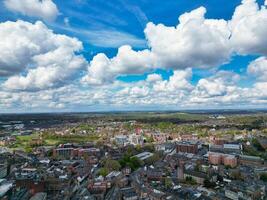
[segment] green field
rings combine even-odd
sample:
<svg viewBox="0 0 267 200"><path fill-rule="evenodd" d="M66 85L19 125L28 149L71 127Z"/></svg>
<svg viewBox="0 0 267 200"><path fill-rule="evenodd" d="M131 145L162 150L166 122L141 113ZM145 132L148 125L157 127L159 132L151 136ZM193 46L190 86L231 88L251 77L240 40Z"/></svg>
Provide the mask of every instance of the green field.
<svg viewBox="0 0 267 200"><path fill-rule="evenodd" d="M40 134L35 133L30 135L24 136L16 136L16 142L8 147L15 149L23 149L29 152L30 150L31 152L32 148L38 146L33 144L32 145L32 141L37 138L43 138L42 139L42 145L47 146L54 146L65 143L84 143L89 142L98 141L99 137L95 135L68 135L62 136L51 134L44 134L40 137Z"/></svg>

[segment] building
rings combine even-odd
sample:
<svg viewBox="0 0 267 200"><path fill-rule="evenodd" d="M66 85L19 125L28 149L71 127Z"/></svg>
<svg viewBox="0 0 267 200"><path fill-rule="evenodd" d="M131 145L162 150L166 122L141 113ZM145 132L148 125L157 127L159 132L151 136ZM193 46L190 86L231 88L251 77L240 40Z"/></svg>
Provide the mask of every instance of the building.
<svg viewBox="0 0 267 200"><path fill-rule="evenodd" d="M198 150L198 143L194 141L185 141L177 143L177 147L176 148L177 153L181 152L184 153L188 153L197 154Z"/></svg>
<svg viewBox="0 0 267 200"><path fill-rule="evenodd" d="M139 199L137 194L134 189L135 188L129 187L125 188L121 188L120 191L121 195L121 199L126 200L137 200Z"/></svg>
<svg viewBox="0 0 267 200"><path fill-rule="evenodd" d="M262 165L264 164L264 160L262 158L254 156L240 155L239 158L239 160L238 160L240 164L247 165Z"/></svg>
<svg viewBox="0 0 267 200"><path fill-rule="evenodd" d="M222 162L222 154L218 153L209 153L208 157L209 161L209 163L213 164L214 165L220 165Z"/></svg>
<svg viewBox="0 0 267 200"><path fill-rule="evenodd" d="M45 193L36 193L35 195L30 198L30 200L46 200L47 198L47 194Z"/></svg>
<svg viewBox="0 0 267 200"><path fill-rule="evenodd" d="M127 166L126 167L122 169L122 173L127 176L129 176L131 173L131 168Z"/></svg>
<svg viewBox="0 0 267 200"><path fill-rule="evenodd" d="M110 188L110 183L109 183L106 181L97 181L95 182L90 182L88 186L88 189L91 194L97 199L104 199L105 194L108 188Z"/></svg>
<svg viewBox="0 0 267 200"><path fill-rule="evenodd" d="M130 144L135 145L141 145L141 147L144 143L144 139L142 135L132 134L130 135L129 136L129 140Z"/></svg>
<svg viewBox="0 0 267 200"><path fill-rule="evenodd" d="M235 156L231 155L226 155L228 156L223 157L223 162L225 166L229 166L232 167L232 168L237 166L237 158Z"/></svg>
<svg viewBox="0 0 267 200"><path fill-rule="evenodd" d="M161 170L155 169L150 169L148 170L147 170L146 174L147 180L152 181L161 181L165 175Z"/></svg>
<svg viewBox="0 0 267 200"><path fill-rule="evenodd" d="M28 190L24 188L22 188L17 190L12 194L11 199L12 200L28 200L30 198L30 194Z"/></svg>
<svg viewBox="0 0 267 200"><path fill-rule="evenodd" d="M118 171L113 171L109 173L106 177L107 180L112 183L115 182L123 177L123 176L122 172Z"/></svg>
<svg viewBox="0 0 267 200"><path fill-rule="evenodd" d="M174 150L176 146L175 143L162 143L164 144L159 144L155 145L155 149L158 151L163 151L165 154L170 153Z"/></svg>
<svg viewBox="0 0 267 200"><path fill-rule="evenodd" d="M41 176L39 176L39 175L36 168L23 168L21 171L16 173L16 180L15 182L16 188L24 188L30 191L31 194L39 193L40 192L44 192L45 188L45 183Z"/></svg>
<svg viewBox="0 0 267 200"><path fill-rule="evenodd" d="M209 147L209 151L212 152L216 152L223 153L224 152L223 149L223 145L211 145L210 143Z"/></svg>
<svg viewBox="0 0 267 200"><path fill-rule="evenodd" d="M212 165L217 165L224 164L226 166L236 167L237 165L237 160L236 156L227 154L217 153L213 152L209 152L208 157L209 163L214 164Z"/></svg>
<svg viewBox="0 0 267 200"><path fill-rule="evenodd" d="M8 167L7 163L3 163L5 164L0 164L0 179L5 178L8 174Z"/></svg>
<svg viewBox="0 0 267 200"><path fill-rule="evenodd" d="M0 179L0 199L1 199L7 196L8 193L11 193L11 190L13 186L13 183L9 181L7 181L4 179Z"/></svg>
<svg viewBox="0 0 267 200"><path fill-rule="evenodd" d="M264 185L260 185L257 183L245 183L241 181L233 181L227 185L225 189L225 196L230 199L235 200L243 199L250 200L254 200L261 199L261 200L265 199L266 195L265 194L265 187Z"/></svg>
<svg viewBox="0 0 267 200"><path fill-rule="evenodd" d="M119 135L115 136L115 141L117 145L122 146L127 146L125 145L129 144L128 136L124 135Z"/></svg>
<svg viewBox="0 0 267 200"><path fill-rule="evenodd" d="M54 158L59 157L66 158L70 158L74 156L74 148L55 148L57 149L53 149L53 156Z"/></svg>
<svg viewBox="0 0 267 200"><path fill-rule="evenodd" d="M177 169L177 174L178 180L183 180L184 178L184 163L186 163L182 160L179 160L179 165Z"/></svg>
<svg viewBox="0 0 267 200"><path fill-rule="evenodd" d="M143 152L134 156L135 157L136 157L143 161L153 156L154 154L150 152Z"/></svg>
<svg viewBox="0 0 267 200"><path fill-rule="evenodd" d="M195 171L191 170L185 170L184 173L184 179L188 178L186 177L191 177L192 179L196 181L196 183L201 184L203 185L204 183L204 181L207 177L205 173Z"/></svg>
<svg viewBox="0 0 267 200"><path fill-rule="evenodd" d="M212 142L214 143L212 144L219 145L223 145L228 142L227 141L227 140L220 138L215 138Z"/></svg>
<svg viewBox="0 0 267 200"><path fill-rule="evenodd" d="M236 154L240 154L242 151L242 146L239 144L229 144L217 145L213 144L215 145L209 145L209 151L214 152L229 154L233 154L232 153Z"/></svg>
<svg viewBox="0 0 267 200"><path fill-rule="evenodd" d="M180 140L185 141L199 140L198 139L198 138L197 134L182 134L184 135L180 135Z"/></svg>
<svg viewBox="0 0 267 200"><path fill-rule="evenodd" d="M239 144L224 144L223 147L224 152L227 153L233 153L240 154L242 151L242 146Z"/></svg>
<svg viewBox="0 0 267 200"><path fill-rule="evenodd" d="M79 149L77 149L77 155L78 157L87 156L99 156L100 154L100 150L99 148L95 148L91 147L93 148Z"/></svg>
<svg viewBox="0 0 267 200"><path fill-rule="evenodd" d="M162 143L166 142L166 135L162 133L158 132L154 133L152 135L154 141L158 143Z"/></svg>

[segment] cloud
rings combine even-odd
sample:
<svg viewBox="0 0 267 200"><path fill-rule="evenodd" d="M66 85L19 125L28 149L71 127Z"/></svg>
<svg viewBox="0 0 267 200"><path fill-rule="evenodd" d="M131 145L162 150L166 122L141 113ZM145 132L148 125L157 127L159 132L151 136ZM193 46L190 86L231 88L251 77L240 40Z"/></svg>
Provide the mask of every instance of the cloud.
<svg viewBox="0 0 267 200"><path fill-rule="evenodd" d="M173 74L169 79L170 80L165 80L157 82L153 85L154 90L157 92L166 92L164 91L174 92L182 90L191 90L193 87L190 82L190 80L192 76L192 72L191 68L187 68L186 70L175 70Z"/></svg>
<svg viewBox="0 0 267 200"><path fill-rule="evenodd" d="M254 92L253 96L260 97L260 99L264 99L267 100L267 81L265 82L259 82L255 83L254 87L253 90L254 88Z"/></svg>
<svg viewBox="0 0 267 200"><path fill-rule="evenodd" d="M120 0L120 2L127 10L133 14L143 29L145 27L148 22L148 19L146 15L139 6L134 5L129 3L129 1L127 2L123 0Z"/></svg>
<svg viewBox="0 0 267 200"><path fill-rule="evenodd" d="M200 79L193 92L192 91L193 95L204 98L209 98L214 97L227 95L228 89L236 83L240 76L231 72L224 71L220 71L216 73L216 75L206 78Z"/></svg>
<svg viewBox="0 0 267 200"><path fill-rule="evenodd" d="M146 80L149 82L153 82L162 81L162 78L160 74L157 74L153 73L155 74L150 74L148 75Z"/></svg>
<svg viewBox="0 0 267 200"><path fill-rule="evenodd" d="M64 21L65 26L70 27L70 21L68 17L66 17L65 16Z"/></svg>
<svg viewBox="0 0 267 200"><path fill-rule="evenodd" d="M49 21L54 21L59 14L59 13L58 9L55 3L51 0L4 0L4 4L7 9L13 12L17 12L23 15L29 16L32 17L36 17Z"/></svg>
<svg viewBox="0 0 267 200"><path fill-rule="evenodd" d="M113 63L115 60L120 60L124 50L125 51L130 53L124 55L124 72L132 74L137 71L146 72L156 67L160 68L183 69L189 67L193 67L204 68L217 66L229 60L230 59L231 49L229 43L230 32L227 27L227 22L224 20L208 20L204 18L205 8L202 7L189 13L185 13L179 17L179 24L175 27L167 27L161 24L155 25L152 23L148 23L145 32L148 44L150 48L141 52L134 52L133 50L129 51L130 47L123 47L118 50L120 52L116 57L111 59L113 62L105 62L106 67L98 67L114 74L107 79L111 81L112 77L116 77L115 73L118 72L117 75L122 71L114 69L119 67ZM91 65L91 70L89 66L89 73L83 81L89 80L88 82L90 83L89 77L98 77L94 72L96 67L96 58L102 58L101 61L103 61L103 55L98 55L93 60L95 65ZM136 65L131 64L137 60L138 61ZM135 59L138 54L138 58L142 57L142 59ZM103 75L108 73L99 73Z"/></svg>
<svg viewBox="0 0 267 200"><path fill-rule="evenodd" d="M260 81L267 81L267 61L266 57L261 57L255 60L250 63L247 69L248 74L253 76L257 78Z"/></svg>
<svg viewBox="0 0 267 200"><path fill-rule="evenodd" d="M29 108L57 109L62 110L80 108L88 109L91 105L94 108L156 108L165 109L222 107L231 107L266 106L267 100L266 37L267 33L266 6L260 6L254 0L245 0L235 10L231 21L205 18L206 9L202 7L181 15L176 26L168 26L161 24L148 23L145 31L146 41L142 43L149 48L137 50L126 44L118 48L117 56L109 57L103 53L96 54L88 64L84 57L78 53L84 48L79 40L64 35L56 34L45 26L42 22L30 23L22 21L0 23L0 76L7 80L1 85L0 94L0 108ZM233 72L219 70L222 64L230 61L233 55L246 55L257 54L259 58L251 62L247 68L247 74L239 75ZM121 37L123 42L119 43L121 35L116 33L116 37L107 37L109 32L102 31L98 32L85 31L80 33L94 44L115 46L129 42L129 37ZM117 80L118 76L148 74L146 79L129 83ZM210 68L210 73L196 82L191 80L194 76L194 68ZM172 70L173 74L167 79L154 72L159 68ZM249 86L240 86L239 80L248 77L255 76L255 82ZM64 26L67 30L72 28Z"/></svg>
<svg viewBox="0 0 267 200"><path fill-rule="evenodd" d="M53 27L66 31L78 36L85 42L90 43L90 45L107 48L118 48L125 45L131 45L132 47L139 48L146 48L147 46L146 41L143 39L131 34L130 33L114 29L106 26L104 30L102 26L99 30L87 28L88 29L80 28L75 28L68 26L66 26L66 24L63 26L55 24L52 24Z"/></svg>
<svg viewBox="0 0 267 200"><path fill-rule="evenodd" d="M134 74L140 72L148 72L156 68L178 69L195 68L217 68L221 65L230 61L232 55L239 54L257 54L266 55L267 51L267 28L267 10L265 6L260 7L255 0L244 0L235 10L232 19L228 21L221 19L205 19L206 8L202 7L198 8L190 12L182 14L179 18L179 23L174 27L169 27L162 24L155 25L153 22L148 23L144 31L149 48L142 51L136 52L129 47L126 47L131 50L129 54L125 54L123 63L124 65L123 70L118 70L118 67L114 60L120 60L120 55L110 59L102 54L94 58L88 70L88 75L82 80L85 82L94 82L104 83L104 78L110 82L114 81L118 75L125 74ZM138 59L138 64L132 65L133 59L138 54L143 59ZM123 47L118 52L123 52L127 48ZM97 64L97 59L106 65ZM100 67L96 71L96 66ZM98 75L94 72L99 72ZM94 78L94 81L89 80ZM106 62L101 61L106 60Z"/></svg>
<svg viewBox="0 0 267 200"><path fill-rule="evenodd" d="M98 82L100 84L106 81L112 82L118 75L125 74L137 74L150 71L157 67L162 68L183 69L189 67L198 67L203 68L219 65L229 60L230 52L228 41L230 34L229 30L227 28L227 22L223 20L205 20L204 16L206 9L202 7L184 15L179 18L180 24L176 27L167 27L161 24L156 26L152 23L148 23L145 32L150 48L142 51L133 51L130 46L123 46L119 48L117 56L110 59L105 56L106 55L100 54L94 57L88 70L88 75L83 78L83 82L94 83Z"/></svg>
<svg viewBox="0 0 267 200"><path fill-rule="evenodd" d="M63 35L55 34L42 23L39 21L34 24L23 21L18 21L14 22L5 22L0 24L0 36L2 39L0 42L0 51L2 52L0 56L0 76L11 76L3 84L4 89L25 90L33 90L44 89L48 87L54 87L64 83L68 78L73 77L74 74L86 66L86 61L82 56L76 54L83 48L81 42L75 38L73 38Z"/></svg>
<svg viewBox="0 0 267 200"><path fill-rule="evenodd" d="M34 57L33 59L38 68L29 69L27 75L23 76L19 75L10 77L3 85L6 89L21 90L38 90L56 87L66 84L69 79L75 79L74 74L75 76L76 72L84 66L86 62L82 56L78 56L74 55L74 53L67 50L61 48L51 52L49 52L43 55L39 55Z"/></svg>
<svg viewBox="0 0 267 200"><path fill-rule="evenodd" d="M240 78L239 75L231 72L219 71L213 75L200 80L196 85L190 84L191 74L190 69L179 70L175 73L167 80L162 80L152 81L144 80L136 82L126 83L120 81L116 81L108 85L102 85L98 87L85 87L75 84L34 92L24 91L20 92L10 91L0 91L0 108L9 109L3 106L10 106L10 108L23 109L41 109L46 110L86 109L84 110L94 109L98 110L115 109L119 110L126 109L158 109L205 108L240 107L247 108L250 106L261 106L266 104L267 94L267 82L259 82L255 84L250 88L242 88L236 85ZM157 89L159 85L164 85L161 90Z"/></svg>
<svg viewBox="0 0 267 200"><path fill-rule="evenodd" d="M267 10L266 6L261 6L260 8L256 1L257 0L243 0L241 5L237 6L234 13L232 18L229 22L229 26L232 32L231 37L231 44L237 53L246 55L249 54L256 54L267 55L267 36L266 38L267 32Z"/></svg>
<svg viewBox="0 0 267 200"><path fill-rule="evenodd" d="M86 31L83 33L86 38L87 38L88 42L96 46L103 47L110 47L117 48L123 45L131 45L135 47L142 48L146 47L146 43L144 39L141 39L135 36L128 33L115 30L92 30L90 31Z"/></svg>
<svg viewBox="0 0 267 200"><path fill-rule="evenodd" d="M168 27L162 24L156 25L152 23L148 23L145 32L148 43L151 48L151 52L156 56L159 67L177 69L191 67L206 68L211 67L215 67L228 61L230 57L231 51L229 47L229 40L230 32L227 27L227 22L224 20L219 20L205 19L206 8L201 7L186 14L184 14L179 17L179 24L175 27Z"/></svg>
<svg viewBox="0 0 267 200"><path fill-rule="evenodd" d="M119 48L116 56L110 59L104 54L97 54L90 63L88 70L88 74L82 78L82 83L93 84L103 84L113 82L116 77L120 75L135 74L141 74L152 69L153 69L153 65L154 59L152 55L149 50L135 51L129 46L123 46Z"/></svg>

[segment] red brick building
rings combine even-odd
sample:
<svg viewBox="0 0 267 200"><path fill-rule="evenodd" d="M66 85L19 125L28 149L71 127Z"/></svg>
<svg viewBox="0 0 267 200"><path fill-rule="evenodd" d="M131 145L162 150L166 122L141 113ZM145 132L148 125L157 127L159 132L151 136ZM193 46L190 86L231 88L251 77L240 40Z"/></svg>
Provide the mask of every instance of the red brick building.
<svg viewBox="0 0 267 200"><path fill-rule="evenodd" d="M179 142L177 145L176 150L178 154L180 152L187 153L197 154L198 150L198 146L197 142L189 141L182 141L184 142Z"/></svg>

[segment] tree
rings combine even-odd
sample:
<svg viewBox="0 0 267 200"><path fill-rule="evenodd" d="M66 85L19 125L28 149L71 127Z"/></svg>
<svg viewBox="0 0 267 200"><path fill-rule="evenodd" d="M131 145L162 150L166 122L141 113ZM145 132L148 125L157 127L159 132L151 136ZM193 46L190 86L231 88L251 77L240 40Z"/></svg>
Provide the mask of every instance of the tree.
<svg viewBox="0 0 267 200"><path fill-rule="evenodd" d="M195 171L200 171L201 169L201 164L199 163L197 163L195 167Z"/></svg>
<svg viewBox="0 0 267 200"><path fill-rule="evenodd" d="M136 157L132 157L127 154L123 156L123 157L119 162L122 167L126 167L127 166L131 168L132 170L136 170L137 169L141 166L143 165L143 161Z"/></svg>
<svg viewBox="0 0 267 200"><path fill-rule="evenodd" d="M110 171L115 171L113 170L117 171L120 170L121 166L119 162L115 160L108 159L104 161L104 167L108 169Z"/></svg>
<svg viewBox="0 0 267 200"><path fill-rule="evenodd" d="M71 133L75 134L76 133L76 129L74 127L71 131Z"/></svg>
<svg viewBox="0 0 267 200"><path fill-rule="evenodd" d="M138 158L134 156L135 157L131 157L130 160L130 164L131 166L130 167L134 170L138 169L139 167L143 165L143 161Z"/></svg>
<svg viewBox="0 0 267 200"><path fill-rule="evenodd" d="M137 152L141 152L142 150L142 149L141 145L137 144L139 145L136 145L135 149Z"/></svg>
<svg viewBox="0 0 267 200"><path fill-rule="evenodd" d="M172 186L172 182L171 178L167 177L164 179L165 187L167 188L171 188Z"/></svg>
<svg viewBox="0 0 267 200"><path fill-rule="evenodd" d="M212 182L211 182L207 179L205 179L204 182L204 187L209 188L211 188L215 186L216 184Z"/></svg>
<svg viewBox="0 0 267 200"><path fill-rule="evenodd" d="M143 147L144 151L154 152L155 150L155 148L153 144L147 144Z"/></svg>
<svg viewBox="0 0 267 200"><path fill-rule="evenodd" d="M260 176L260 180L265 181L263 182L267 182L267 173L261 173Z"/></svg>
<svg viewBox="0 0 267 200"><path fill-rule="evenodd" d="M146 143L153 143L154 141L153 137L151 135L150 137L146 137L145 142Z"/></svg>
<svg viewBox="0 0 267 200"><path fill-rule="evenodd" d="M126 150L127 155L132 156L133 156L135 152L135 148L132 146L128 146Z"/></svg>
<svg viewBox="0 0 267 200"><path fill-rule="evenodd" d="M257 150L260 151L264 151L264 150L260 144L258 140L259 139L253 138L252 141L253 146L254 144L254 148L255 146Z"/></svg>
<svg viewBox="0 0 267 200"><path fill-rule="evenodd" d="M152 165L153 164L160 159L160 157L158 153L154 153L154 155L153 155L147 159L146 160L145 162L149 165Z"/></svg>
<svg viewBox="0 0 267 200"><path fill-rule="evenodd" d="M196 183L195 178L194 180L191 176L187 176L185 180L186 180L186 183L193 185L197 184Z"/></svg>
<svg viewBox="0 0 267 200"><path fill-rule="evenodd" d="M99 176L100 175L104 177L107 176L109 172L107 168L100 168L99 172Z"/></svg>

